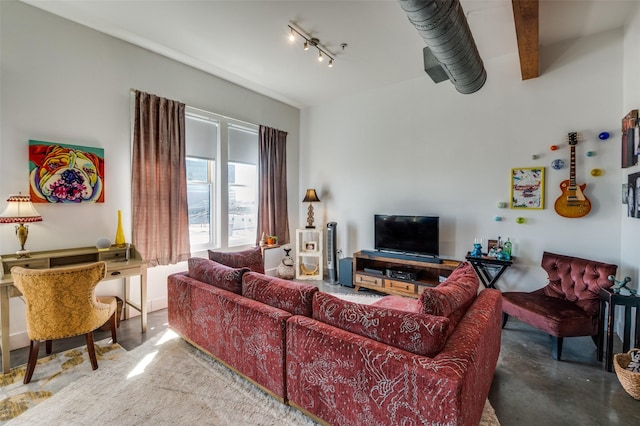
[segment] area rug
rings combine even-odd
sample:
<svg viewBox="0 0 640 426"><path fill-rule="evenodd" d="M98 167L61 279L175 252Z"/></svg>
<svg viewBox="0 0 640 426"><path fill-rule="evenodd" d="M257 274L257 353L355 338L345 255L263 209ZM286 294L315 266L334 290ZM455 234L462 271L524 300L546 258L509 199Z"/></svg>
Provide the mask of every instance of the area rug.
<svg viewBox="0 0 640 426"><path fill-rule="evenodd" d="M9 373L0 375L0 425L18 416L49 398L74 381L93 373L86 346L80 347L44 357L38 360L31 382L25 385L23 381L27 364L11 369ZM95 343L99 369L103 368L126 352L120 345L110 343L112 339L108 338Z"/></svg>
<svg viewBox="0 0 640 426"><path fill-rule="evenodd" d="M311 426L318 424L295 409L279 402L252 384L184 341L171 330L166 330L134 350L128 352L115 362L68 386L46 401L13 420L10 425L31 425L40 423L74 425L137 425L146 424L163 425L186 424L211 425ZM481 423L484 426L499 425L492 409L484 415L490 421Z"/></svg>

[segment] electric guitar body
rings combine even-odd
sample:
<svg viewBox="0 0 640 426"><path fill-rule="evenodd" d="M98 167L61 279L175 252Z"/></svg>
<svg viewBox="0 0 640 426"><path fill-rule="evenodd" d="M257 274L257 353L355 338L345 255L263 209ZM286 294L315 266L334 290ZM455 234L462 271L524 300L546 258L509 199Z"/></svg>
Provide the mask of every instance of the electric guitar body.
<svg viewBox="0 0 640 426"><path fill-rule="evenodd" d="M578 141L577 132L568 133L568 142L571 148L570 178L561 182L560 187L562 193L555 202L555 211L561 216L568 218L579 218L587 215L591 209L591 201L583 194L587 184L577 185L575 175L575 146Z"/></svg>

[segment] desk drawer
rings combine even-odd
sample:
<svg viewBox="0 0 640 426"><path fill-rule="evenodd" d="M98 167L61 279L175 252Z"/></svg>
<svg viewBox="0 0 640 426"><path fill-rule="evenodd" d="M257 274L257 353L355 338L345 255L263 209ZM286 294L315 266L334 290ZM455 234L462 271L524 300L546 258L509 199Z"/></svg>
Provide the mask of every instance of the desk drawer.
<svg viewBox="0 0 640 426"><path fill-rule="evenodd" d="M24 259L14 260L5 263L5 267L8 269L7 273L10 273L10 269L15 266L18 266L26 268L35 269L45 269L49 267L48 259L42 259L44 258L38 259L26 258Z"/></svg>
<svg viewBox="0 0 640 426"><path fill-rule="evenodd" d="M402 281L391 280L387 279L385 283L385 288L398 292L414 295L416 292L416 286L415 284Z"/></svg>
<svg viewBox="0 0 640 426"><path fill-rule="evenodd" d="M384 286L382 277L376 277L367 275L359 274L355 274L355 284L358 285L370 286L383 288Z"/></svg>

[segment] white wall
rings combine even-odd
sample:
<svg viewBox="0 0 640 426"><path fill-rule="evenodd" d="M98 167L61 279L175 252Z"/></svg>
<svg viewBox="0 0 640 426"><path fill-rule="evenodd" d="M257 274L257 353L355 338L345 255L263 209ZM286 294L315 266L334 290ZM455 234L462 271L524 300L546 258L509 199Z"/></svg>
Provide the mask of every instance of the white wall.
<svg viewBox="0 0 640 426"><path fill-rule="evenodd" d="M26 247L33 251L61 248L93 246L100 237L115 238L118 209L122 210L127 241L131 241L130 142L130 89L137 89L183 102L191 106L253 123L271 126L288 132L288 192L295 194L289 207L291 224L296 224L298 203L299 110L220 79L119 40L21 3L3 0L0 4L1 93L0 116L0 199L5 200L11 193L28 193L28 140L32 139L105 148L106 202L101 204L61 205L38 204L37 208L43 217L43 222L30 225L30 235ZM185 265L155 268L149 271L149 303L152 310L166 307L166 275L175 270L186 270ZM24 345L24 309L20 299L11 299L11 321L12 347ZM0 226L0 253L13 253L19 248L12 225ZM99 287L98 293L121 294L119 284L106 283Z"/></svg>
<svg viewBox="0 0 640 426"><path fill-rule="evenodd" d="M375 90L303 111L301 122L301 188L316 187L322 202L315 205L317 222L337 221L338 246L347 256L357 250L373 248L373 215L377 213L438 215L441 219L441 257L462 259L472 247L474 238L509 237L514 244L515 266L507 271L499 285L504 290L530 290L544 286L544 274L539 265L544 250L616 263L620 262L620 126L622 97L622 29L579 40L543 48L541 54L541 77L521 82L517 55L507 56L485 62L489 79L480 91L471 95L461 95L447 82L436 85L426 77ZM536 211L498 209L497 202L509 200L509 179L511 167L546 166L546 209ZM569 149L564 139L570 131L579 131L584 139L577 145L577 181L587 183L586 195L593 203L592 211L586 218L566 219L556 214L553 205L560 192L559 183L569 177ZM558 172L549 166L554 158L563 158L567 166ZM597 136L604 129L613 135L607 142L600 142ZM605 171L601 177L591 177L590 170L597 167ZM518 225L514 219L519 216L527 218L526 224ZM563 145L554 154L548 149L551 144ZM590 149L598 154L589 158L584 155ZM540 159L532 161L532 154L540 154ZM495 223L494 216L501 216L503 221ZM304 206L300 206L300 218L304 217Z"/></svg>

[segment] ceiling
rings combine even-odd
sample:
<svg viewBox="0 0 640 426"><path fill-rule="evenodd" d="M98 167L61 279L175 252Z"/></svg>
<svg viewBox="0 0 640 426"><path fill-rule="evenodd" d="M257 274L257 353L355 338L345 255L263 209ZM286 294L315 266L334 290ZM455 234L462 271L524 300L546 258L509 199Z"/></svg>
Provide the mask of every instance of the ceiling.
<svg viewBox="0 0 640 426"><path fill-rule="evenodd" d="M435 85L423 70L422 53L424 43L415 29L408 21L397 0L357 0L353 1L319 0L278 1L264 0L248 1L188 0L21 0L26 3L166 56L299 108L315 106L336 98L416 78L423 77L427 85ZM622 26L636 0L539 0L539 47L593 34ZM511 0L460 0L482 59L486 62L492 58L519 53ZM303 40L299 38L293 44L288 41L290 23L320 41L321 46L336 57L334 67L317 61L318 51L302 49Z"/></svg>

